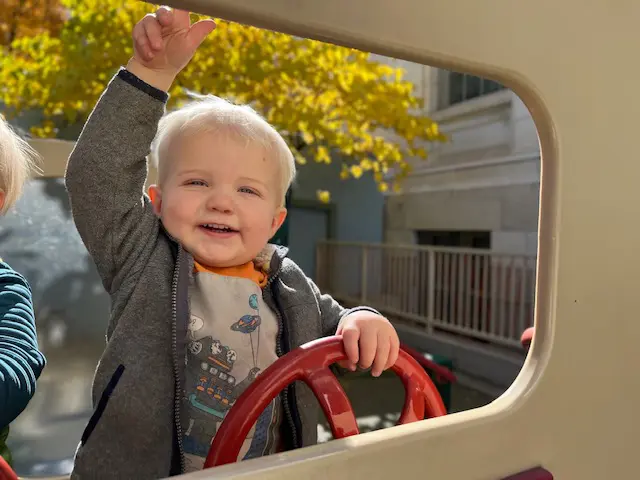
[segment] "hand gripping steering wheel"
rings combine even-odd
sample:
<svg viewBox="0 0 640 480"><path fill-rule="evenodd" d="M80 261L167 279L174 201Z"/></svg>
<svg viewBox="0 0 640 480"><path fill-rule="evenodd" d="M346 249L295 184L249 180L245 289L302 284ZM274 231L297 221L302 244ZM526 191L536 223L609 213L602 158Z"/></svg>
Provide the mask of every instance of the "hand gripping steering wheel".
<svg viewBox="0 0 640 480"><path fill-rule="evenodd" d="M337 439L359 434L355 416L350 403L338 380L329 369L330 364L347 359L341 336L323 338L307 343L280 358L261 373L236 401L219 428L211 445L203 468L208 468L236 462L243 443L259 416L273 399L287 386L297 380L302 380L311 388L331 426L333 437ZM402 380L406 392L405 403L397 424L404 424L414 422L426 418L446 415L446 409L437 389L426 372L411 355L401 349L396 364L391 368Z"/></svg>

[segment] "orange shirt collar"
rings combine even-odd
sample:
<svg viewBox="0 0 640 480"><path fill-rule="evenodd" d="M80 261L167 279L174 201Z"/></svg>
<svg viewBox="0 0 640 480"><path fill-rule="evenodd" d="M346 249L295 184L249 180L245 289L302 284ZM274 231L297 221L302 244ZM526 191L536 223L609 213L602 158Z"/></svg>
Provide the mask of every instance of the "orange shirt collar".
<svg viewBox="0 0 640 480"><path fill-rule="evenodd" d="M242 265L230 267L211 267L199 264L198 262L194 262L195 273L204 272L217 274L225 276L245 278L252 280L262 288L266 286L268 278L266 273L264 271L257 269L253 261L252 261Z"/></svg>

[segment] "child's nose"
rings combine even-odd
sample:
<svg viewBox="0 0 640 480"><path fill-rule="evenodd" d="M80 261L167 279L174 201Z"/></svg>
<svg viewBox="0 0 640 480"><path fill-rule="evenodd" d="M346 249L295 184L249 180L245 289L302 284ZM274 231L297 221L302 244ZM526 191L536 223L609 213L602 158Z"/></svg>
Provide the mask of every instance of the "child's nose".
<svg viewBox="0 0 640 480"><path fill-rule="evenodd" d="M225 213L231 213L233 210L233 202L231 197L228 193L219 191L217 192L212 192L209 196L207 200L207 208L210 210L214 210L219 211Z"/></svg>

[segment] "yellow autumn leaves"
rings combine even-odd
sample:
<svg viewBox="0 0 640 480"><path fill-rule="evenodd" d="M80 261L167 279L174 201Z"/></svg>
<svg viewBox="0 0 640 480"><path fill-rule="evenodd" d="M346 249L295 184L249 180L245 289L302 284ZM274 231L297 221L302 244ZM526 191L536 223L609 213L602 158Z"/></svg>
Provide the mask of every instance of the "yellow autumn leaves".
<svg viewBox="0 0 640 480"><path fill-rule="evenodd" d="M423 101L415 96L413 84L403 80L403 71L375 61L364 52L219 20L217 29L204 43L171 89L170 109L190 99L190 92L211 93L253 106L284 135L300 165L310 161L326 164L336 161L341 163L340 178L359 178L371 173L382 192L398 188L403 178L409 173L413 159L426 157L428 143L446 139L431 119L419 113ZM42 111L42 121L31 130L35 135L50 137L61 135L70 126L83 123L112 75L131 55L131 30L135 22L155 6L141 2L124 2L118 0L31 0L33 11L39 15L37 22L29 18L28 11L17 20L25 25L20 36L4 46L0 61L0 99L8 109L8 115L34 110ZM316 194L321 201L330 201L329 192L321 191ZM45 11L56 13L57 18L41 18ZM0 17L0 26L10 20Z"/></svg>
<svg viewBox="0 0 640 480"><path fill-rule="evenodd" d="M317 199L322 203L326 204L330 202L331 198L330 196L330 192L326 190L317 190L316 195Z"/></svg>

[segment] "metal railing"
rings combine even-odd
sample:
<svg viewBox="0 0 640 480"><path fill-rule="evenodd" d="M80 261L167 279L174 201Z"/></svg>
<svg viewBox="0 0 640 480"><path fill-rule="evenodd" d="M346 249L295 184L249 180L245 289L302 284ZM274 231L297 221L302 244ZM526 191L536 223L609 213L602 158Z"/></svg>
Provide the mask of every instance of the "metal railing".
<svg viewBox="0 0 640 480"><path fill-rule="evenodd" d="M430 332L437 330L453 333L504 346L520 348L519 338L522 332L533 323L533 317L536 271L536 256L499 254L476 249L335 242L318 243L316 255L316 281L322 290L345 302L369 305L388 315L407 321Z"/></svg>

